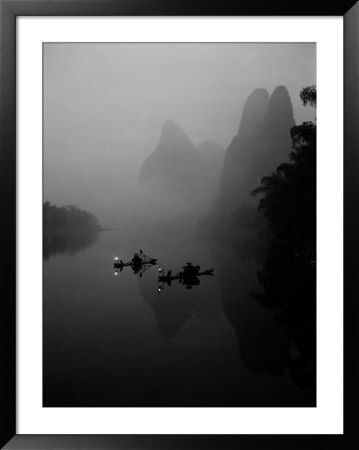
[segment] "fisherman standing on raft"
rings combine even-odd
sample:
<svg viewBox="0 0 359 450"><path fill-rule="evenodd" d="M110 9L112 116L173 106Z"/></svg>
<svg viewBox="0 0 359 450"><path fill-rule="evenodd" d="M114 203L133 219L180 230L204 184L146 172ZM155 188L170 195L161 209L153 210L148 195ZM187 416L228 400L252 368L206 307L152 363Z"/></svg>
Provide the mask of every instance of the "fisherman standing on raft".
<svg viewBox="0 0 359 450"><path fill-rule="evenodd" d="M136 253L133 258L131 262L133 265L137 266L142 265L142 260L140 256Z"/></svg>
<svg viewBox="0 0 359 450"><path fill-rule="evenodd" d="M191 262L186 263L186 266L183 266L182 278L188 278L195 277L199 271L200 270L200 266L199 265L195 266L193 266Z"/></svg>

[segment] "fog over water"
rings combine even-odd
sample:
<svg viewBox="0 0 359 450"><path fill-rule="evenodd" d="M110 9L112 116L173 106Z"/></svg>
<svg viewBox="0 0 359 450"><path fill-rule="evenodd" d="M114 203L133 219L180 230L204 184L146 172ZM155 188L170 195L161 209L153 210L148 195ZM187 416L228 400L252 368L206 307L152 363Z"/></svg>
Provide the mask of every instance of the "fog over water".
<svg viewBox="0 0 359 450"><path fill-rule="evenodd" d="M149 199L138 199L138 181L142 163L154 150L159 142L163 125L168 118L179 125L196 146L206 140L214 141L226 150L238 130L245 101L255 88L264 88L271 94L278 85L286 85L293 105L294 118L297 123L314 118L314 112L304 108L299 99L299 91L304 86L315 84L315 45L311 44L44 44L44 163L45 199L59 205L75 204L96 214L103 226L112 227L121 226L125 217L132 215L136 208L143 209ZM174 204L163 199L164 210Z"/></svg>

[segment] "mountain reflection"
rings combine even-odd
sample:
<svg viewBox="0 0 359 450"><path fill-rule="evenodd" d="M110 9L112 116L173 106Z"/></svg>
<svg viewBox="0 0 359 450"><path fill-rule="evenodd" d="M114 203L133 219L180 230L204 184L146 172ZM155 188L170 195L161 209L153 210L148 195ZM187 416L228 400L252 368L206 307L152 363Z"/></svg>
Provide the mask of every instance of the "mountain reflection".
<svg viewBox="0 0 359 450"><path fill-rule="evenodd" d="M276 377L283 377L287 372L299 388L311 390L315 388L316 370L315 366L316 354L316 268L294 255L293 251L274 240L260 263L255 257L259 249L253 248L252 259L247 248L244 256L235 246L233 253L222 247L213 247L213 256L219 266L219 283L221 288L223 309L235 331L242 362L247 369L255 373L267 373Z"/></svg>
<svg viewBox="0 0 359 450"><path fill-rule="evenodd" d="M220 296L213 295L213 283L209 282L208 277L200 282L199 278L193 279L192 289L187 288L189 284L179 283L177 279L169 285L166 283L159 283L157 278L145 277L138 281L140 292L145 301L151 306L157 320L159 332L163 338L174 338L182 328L186 322L193 316L198 318L211 319L217 316L221 310L220 301Z"/></svg>
<svg viewBox="0 0 359 450"><path fill-rule="evenodd" d="M276 310L275 316L278 327L285 333L288 343L287 350L282 356L280 363L284 368L288 368L291 376L296 384L301 388L315 388L316 370L316 267L299 255L295 255L293 251L282 243L275 241L270 248L262 270L258 271L258 279L262 288L260 292L252 293L261 305Z"/></svg>
<svg viewBox="0 0 359 450"><path fill-rule="evenodd" d="M93 245L96 241L100 232L98 231L65 232L43 232L43 256L46 261L52 256L59 254L73 255Z"/></svg>
<svg viewBox="0 0 359 450"><path fill-rule="evenodd" d="M181 293L177 288L170 288L160 295L147 283L140 283L140 290L145 300L152 308L158 322L159 332L163 338L171 338L175 337L184 324L192 315L195 309L195 306L198 300L198 296L199 292L194 290L188 292L181 289Z"/></svg>

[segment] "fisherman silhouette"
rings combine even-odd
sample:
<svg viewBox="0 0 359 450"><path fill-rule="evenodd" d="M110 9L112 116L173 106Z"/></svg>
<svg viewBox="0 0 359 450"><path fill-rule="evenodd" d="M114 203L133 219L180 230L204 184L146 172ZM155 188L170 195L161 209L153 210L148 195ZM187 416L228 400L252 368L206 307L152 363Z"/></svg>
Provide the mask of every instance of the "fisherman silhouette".
<svg viewBox="0 0 359 450"><path fill-rule="evenodd" d="M185 267L184 265L183 267L184 271L183 269L182 276L184 278L191 278L196 276L200 269L200 266L192 266L194 265L190 262L187 262Z"/></svg>
<svg viewBox="0 0 359 450"><path fill-rule="evenodd" d="M200 281L198 277L195 274L189 277L185 277L183 280L183 284L184 284L186 289L192 289L193 286L196 286L200 284ZM196 269L196 267L193 268Z"/></svg>
<svg viewBox="0 0 359 450"><path fill-rule="evenodd" d="M138 254L135 254L131 262L132 262L132 265L137 266L141 265L142 264L142 260Z"/></svg>

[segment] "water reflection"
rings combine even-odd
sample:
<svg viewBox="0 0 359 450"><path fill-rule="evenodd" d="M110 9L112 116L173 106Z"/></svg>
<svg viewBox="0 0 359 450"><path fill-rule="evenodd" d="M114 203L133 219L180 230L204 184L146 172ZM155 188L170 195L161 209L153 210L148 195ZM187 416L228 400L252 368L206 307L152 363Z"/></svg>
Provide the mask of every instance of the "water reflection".
<svg viewBox="0 0 359 450"><path fill-rule="evenodd" d="M58 254L62 254L73 255L93 245L96 241L98 239L99 231L84 231L78 232L43 232L43 256L46 261L52 256Z"/></svg>
<svg viewBox="0 0 359 450"><path fill-rule="evenodd" d="M188 274L183 277L183 272L176 272L172 275L172 270L166 271L161 264L157 272L159 273L158 280L148 277L139 283L140 291L144 299L152 308L157 320L160 334L164 338L174 338L185 324L187 320L193 316L207 319L216 317L220 311L220 300L217 295L213 295L215 292L213 283L206 283L204 279L202 285L200 279L204 275L212 275L213 271L199 271L195 274ZM193 286L199 289L192 289Z"/></svg>
<svg viewBox="0 0 359 450"><path fill-rule="evenodd" d="M240 256L221 247L215 247L213 250L213 255L219 267L219 282L221 293L221 298L223 309L236 334L239 351L239 355L245 367L252 372L263 373L268 365L267 363L268 353L268 341L274 339L273 333L276 327L271 312L267 309L262 307L251 298L251 291L259 287L257 276L257 271L261 265L253 258L249 260L248 253L244 261ZM280 344L277 349L282 348L283 342L280 336L276 340Z"/></svg>
<svg viewBox="0 0 359 450"><path fill-rule="evenodd" d="M155 265L156 264L138 264L134 265L130 265L133 274L137 275L141 278L145 272ZM114 268L114 275L117 276L123 271L124 267L125 266L119 266Z"/></svg>
<svg viewBox="0 0 359 450"><path fill-rule="evenodd" d="M213 255L219 265L219 279L222 295L222 302L224 311L235 330L242 361L247 369L255 373L267 373L276 377L283 377L287 372L298 387L314 391L310 403L315 404L316 354L316 268L294 254L292 250L279 242L273 241L265 254L262 247L261 258L258 259L258 244L253 250L252 256L247 246L245 254L237 250L242 246L235 246L232 255L222 248L213 246Z"/></svg>
<svg viewBox="0 0 359 450"><path fill-rule="evenodd" d="M121 232L102 232L94 245L72 258L63 255L75 253L73 244L62 245L60 254L46 261L44 268L44 405L49 406L134 406L261 406L315 406L315 269L305 265L286 249L275 243L268 249L257 242L252 252L248 238L245 245L224 245L220 242L203 243L192 233L139 236ZM196 276L199 282L189 289L177 279L165 284L159 296L159 265L155 265L141 277L129 267L118 273L118 280L113 275L113 255L121 249L120 255L130 255L138 245L149 248L166 269L162 272L174 277L189 260L205 269L214 268L213 276ZM85 247L77 245L77 251Z"/></svg>
<svg viewBox="0 0 359 450"><path fill-rule="evenodd" d="M254 297L262 305L275 311L275 318L279 328L283 331L286 336L287 343L286 350L281 357L280 361L271 361L275 368L288 369L293 380L300 388L315 388L316 378L316 267L300 255L296 255L288 246L275 240L270 248L265 262L262 269L258 273L258 279L261 286L261 291L252 293Z"/></svg>

